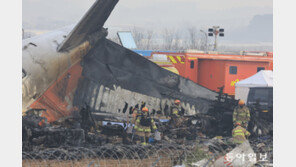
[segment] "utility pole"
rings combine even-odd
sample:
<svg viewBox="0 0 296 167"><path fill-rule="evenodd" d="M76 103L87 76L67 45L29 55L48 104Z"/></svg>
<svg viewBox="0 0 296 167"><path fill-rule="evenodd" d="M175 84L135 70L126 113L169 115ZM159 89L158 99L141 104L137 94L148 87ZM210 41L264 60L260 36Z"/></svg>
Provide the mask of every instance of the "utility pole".
<svg viewBox="0 0 296 167"><path fill-rule="evenodd" d="M219 35L220 37L224 37L224 29L219 27L220 26L213 26L213 27L208 29L208 36L212 36L215 35L214 52L215 51L217 51L217 45L218 47L217 40L217 36Z"/></svg>
<svg viewBox="0 0 296 167"><path fill-rule="evenodd" d="M206 38L206 43L205 50L207 53L208 49L208 35L205 31L201 30L199 31L203 33L204 33Z"/></svg>
<svg viewBox="0 0 296 167"><path fill-rule="evenodd" d="M217 37L218 33L217 28L218 30L219 26L215 26L213 27L214 29L215 40L214 47L214 51L217 51Z"/></svg>

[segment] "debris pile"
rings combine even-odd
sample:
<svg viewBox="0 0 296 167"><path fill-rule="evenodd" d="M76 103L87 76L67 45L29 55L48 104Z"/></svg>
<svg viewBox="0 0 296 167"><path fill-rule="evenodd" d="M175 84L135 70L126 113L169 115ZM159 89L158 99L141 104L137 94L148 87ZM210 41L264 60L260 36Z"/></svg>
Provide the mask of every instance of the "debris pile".
<svg viewBox="0 0 296 167"><path fill-rule="evenodd" d="M100 117L92 113L90 107L86 104L79 112L75 112L69 117L65 117L55 122L47 123L46 119L40 116L40 111L28 112L26 116L23 116L23 160L27 161L32 160L45 159L52 160L56 159L61 160L72 160L91 159L120 160L119 165L123 159L127 160L136 159L142 162L148 158L153 159L149 164L158 163L170 163L164 166L184 165L197 166L219 166L220 162L237 164L241 163L242 156L253 156L254 162L247 164L256 164L266 166L272 164L273 154L272 150L273 146L273 140L272 135L263 135L253 134L242 146L231 143L232 113L233 108L236 104L235 100L220 93L210 111L206 114L186 115L182 113L180 119L182 123L178 125L171 121L167 116L157 117L159 112L150 113L156 123L157 129L149 138L149 143L146 147L135 142L140 138L133 132L134 124L129 121L131 117L119 120L114 117ZM227 160L228 155L233 152L237 155L244 153L231 161ZM139 107L144 107L146 103L142 103ZM163 162L165 159L170 159L170 162ZM157 159L157 157L163 157L163 159ZM221 161L221 157L227 158Z"/></svg>
<svg viewBox="0 0 296 167"><path fill-rule="evenodd" d="M272 166L273 160L273 137L269 135L267 136L265 136L253 138L250 141L250 143L253 149L256 154L257 159L259 164L262 166Z"/></svg>

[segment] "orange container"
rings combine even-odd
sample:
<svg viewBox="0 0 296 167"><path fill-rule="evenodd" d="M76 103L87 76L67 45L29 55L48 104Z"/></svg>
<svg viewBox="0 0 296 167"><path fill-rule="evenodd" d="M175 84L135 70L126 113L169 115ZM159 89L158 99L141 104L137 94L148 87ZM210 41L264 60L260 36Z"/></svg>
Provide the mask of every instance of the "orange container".
<svg viewBox="0 0 296 167"><path fill-rule="evenodd" d="M218 91L218 87L224 86L224 93L231 95L235 95L235 83L241 80L248 78L256 73L261 70L273 70L273 52L260 53L256 52L251 52L244 54L239 55L219 54L192 53L168 53L156 52L152 54L166 54L168 58L178 71L180 75L193 81L211 90Z"/></svg>

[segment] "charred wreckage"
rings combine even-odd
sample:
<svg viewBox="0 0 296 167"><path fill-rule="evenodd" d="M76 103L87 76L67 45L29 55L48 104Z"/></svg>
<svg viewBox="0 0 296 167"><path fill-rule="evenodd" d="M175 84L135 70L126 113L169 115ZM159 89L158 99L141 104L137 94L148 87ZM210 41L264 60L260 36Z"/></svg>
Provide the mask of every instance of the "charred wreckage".
<svg viewBox="0 0 296 167"><path fill-rule="evenodd" d="M45 118L40 116L42 111L29 112L23 118L23 152L35 155L39 155L37 158L43 154L48 155L47 149L62 149L68 152L75 151L71 154L78 156L79 152L72 148L86 148L95 151L100 150L98 154L102 156L101 150L108 150L112 152L112 157L120 158L122 149L128 152L129 148L139 154L139 158L145 159L148 153L143 154L142 151L147 149L152 155L153 149L163 149L163 147L172 147L177 150L179 147L186 148L191 145L197 145L197 147L206 147L205 152L214 153L216 159L237 147L227 140L231 139L232 121L232 113L237 101L225 94L221 91L218 95L216 100L212 102L211 106L207 113L199 113L192 115L187 115L183 107L182 110L182 116L183 120L182 125L176 128L170 124L170 116L168 111L157 111L149 113L150 117L154 118L158 131L151 135L148 146L137 145L136 141L138 137L133 130L133 125L131 122L133 108L142 108L147 104L141 103L136 105L132 108L128 109L125 105L123 110L127 110L127 116L125 117L113 114L94 112L86 102L82 108L78 111L73 112L71 116L62 118L54 122L48 123ZM268 155L268 164L272 164L272 150L273 144L271 122L270 120L265 120L257 116L259 108L251 108L251 112L252 118L249 129L252 133L249 139L250 146L258 156L263 152ZM104 157L110 157L108 151ZM168 113L163 115L161 113Z"/></svg>
<svg viewBox="0 0 296 167"><path fill-rule="evenodd" d="M113 145L107 149L117 150L116 148L129 145L139 152L143 146L134 145L138 137L133 130L132 115L134 110L149 107L149 117L153 118L157 127L157 131L153 133L149 139L150 144L144 149L148 149L153 145L162 147L168 143L177 147L203 141L202 142L210 148L210 152L225 153L233 149L232 144L227 144L226 140L230 138L233 127L232 120L232 112L238 101L222 93L223 87L220 92L214 92L191 81L164 69L138 54L107 39L108 30L102 27L119 0L98 0L91 8L77 25L72 30L68 28L61 29L56 32L26 39L23 42L23 106L22 129L22 139L23 159L30 157L25 155L39 155L43 150L64 148L68 152L76 153L73 148L86 148L95 150L102 149L107 145ZM272 148L272 114L264 117L260 114L260 104L251 106L251 120L249 129L252 134L249 139L253 149L261 151L265 148ZM181 110L182 124L178 127L172 127L170 112L174 99L179 99L181 103Z"/></svg>

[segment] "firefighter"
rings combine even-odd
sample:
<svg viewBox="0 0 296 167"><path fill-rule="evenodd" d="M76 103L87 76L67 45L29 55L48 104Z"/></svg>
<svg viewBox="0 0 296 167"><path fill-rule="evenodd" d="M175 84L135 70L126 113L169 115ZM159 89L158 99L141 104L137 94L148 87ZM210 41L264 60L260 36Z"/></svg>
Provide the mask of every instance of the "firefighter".
<svg viewBox="0 0 296 167"><path fill-rule="evenodd" d="M135 122L138 116L142 115L142 110L141 112L142 108L144 108L146 104L145 105L145 101L144 103L142 100L141 105L139 110L139 105L137 104L132 110L132 114L133 112L132 116L133 118L132 123L135 124Z"/></svg>
<svg viewBox="0 0 296 167"><path fill-rule="evenodd" d="M173 106L171 108L171 112L170 114L171 118L170 123L172 127L176 128L180 127L182 123L182 119L180 115L181 110L180 101L181 100L176 99L174 102Z"/></svg>
<svg viewBox="0 0 296 167"><path fill-rule="evenodd" d="M240 125L242 124L238 122L234 125L236 126L232 131L232 135L234 144L241 144L248 139L245 138L249 136L250 136L250 132L249 132L244 128Z"/></svg>
<svg viewBox="0 0 296 167"><path fill-rule="evenodd" d="M245 102L243 100L239 100L237 108L236 106L233 113L233 124L235 125L237 122L241 124L241 126L245 128L246 130L248 127L248 123L250 120L250 112L248 107L246 105L245 107Z"/></svg>
<svg viewBox="0 0 296 167"><path fill-rule="evenodd" d="M179 117L180 116L181 108L180 104L180 100L176 99L174 102L174 103L171 109L171 115Z"/></svg>
<svg viewBox="0 0 296 167"><path fill-rule="evenodd" d="M141 115L141 111L136 107L134 109L133 107L132 113L133 111L132 116L132 122L130 123L135 124L135 122L137 118L137 117Z"/></svg>
<svg viewBox="0 0 296 167"><path fill-rule="evenodd" d="M138 116L135 122L135 125L134 129L136 130L136 136L137 134L140 138L142 146L143 145L147 145L147 141L148 142L152 129L153 131L157 130L157 128L153 119L148 116L148 109L147 107L143 107L142 110L142 115Z"/></svg>

